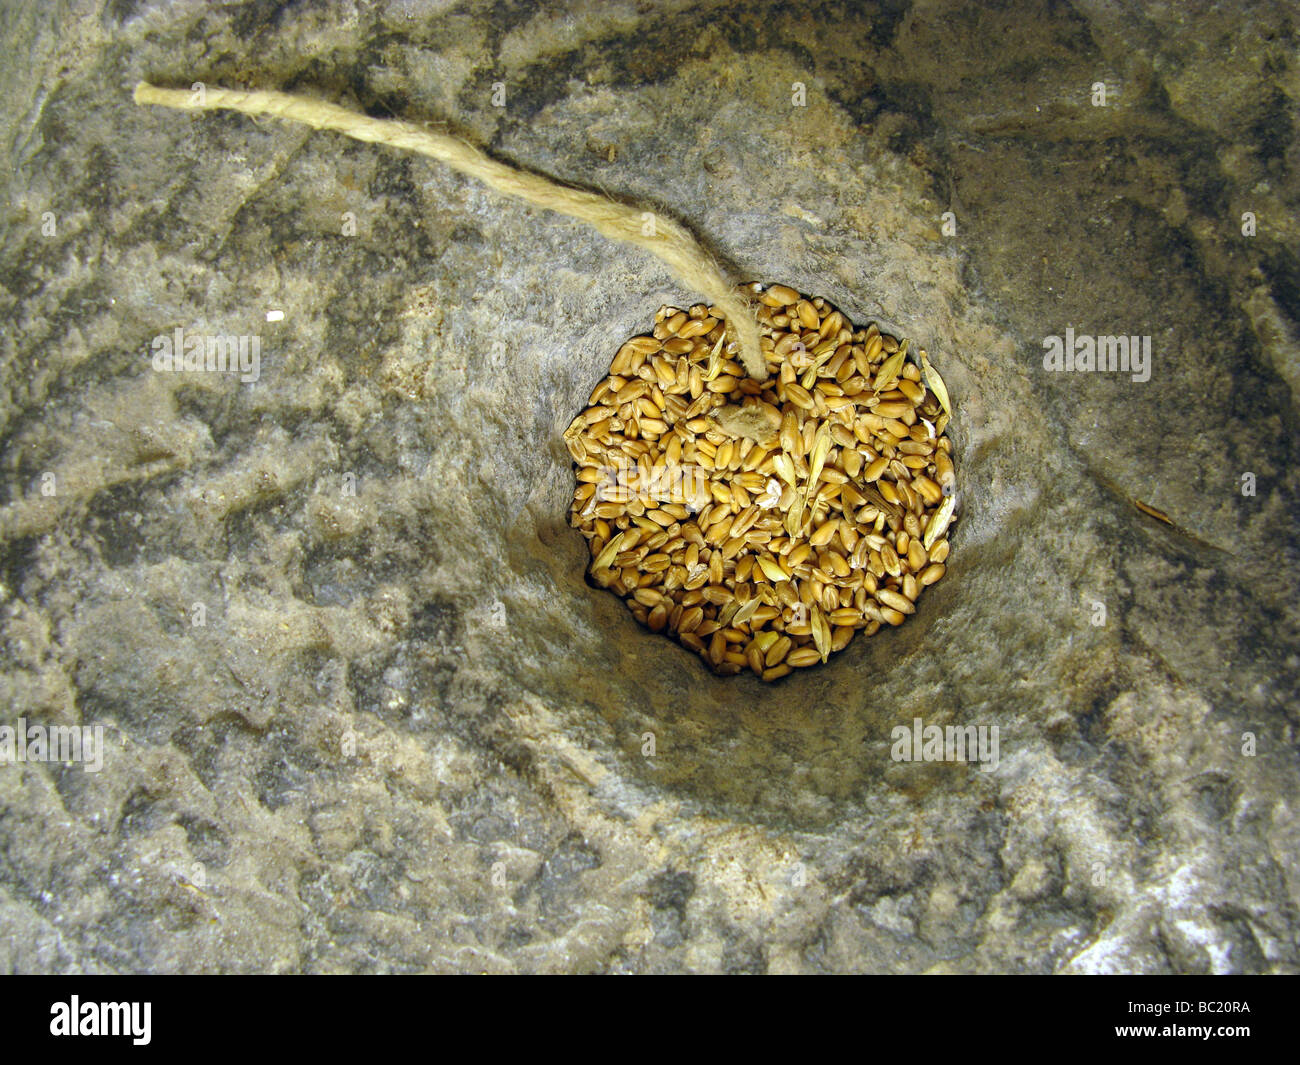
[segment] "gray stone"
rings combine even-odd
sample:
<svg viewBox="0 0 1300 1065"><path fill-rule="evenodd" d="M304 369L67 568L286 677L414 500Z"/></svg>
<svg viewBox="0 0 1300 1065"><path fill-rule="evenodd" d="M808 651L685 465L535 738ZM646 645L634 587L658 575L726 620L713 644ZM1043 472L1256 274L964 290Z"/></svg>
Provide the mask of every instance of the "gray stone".
<svg viewBox="0 0 1300 1065"><path fill-rule="evenodd" d="M1295 37L1288 5L1174 5L1149 13L1086 2L1043 12L959 5L610 4L206 3L11 4L0 63L0 132L6 151L0 351L0 724L104 726L103 771L35 763L0 767L0 969L30 972L195 971L1300 972L1300 817L1297 813L1297 398L1300 378ZM626 337L647 328L659 304L693 302L653 261L562 218L506 200L432 162L275 121L135 108L129 92L137 79L293 89L369 111L444 124L512 163L643 203L689 224L741 278L787 283L926 347L952 393L960 507L949 571L907 622L777 685L716 677L584 581L585 544L565 520L574 478L560 436ZM1151 378L1045 371L1043 339L1066 331L1152 337ZM261 337L259 376L154 371L150 343L175 332ZM998 766L893 761L893 728L923 723L999 728Z"/></svg>

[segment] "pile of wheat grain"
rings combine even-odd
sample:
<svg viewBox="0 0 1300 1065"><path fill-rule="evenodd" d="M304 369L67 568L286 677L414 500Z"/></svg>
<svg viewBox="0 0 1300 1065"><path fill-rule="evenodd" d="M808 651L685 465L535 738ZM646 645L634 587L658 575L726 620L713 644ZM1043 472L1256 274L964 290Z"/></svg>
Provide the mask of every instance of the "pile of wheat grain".
<svg viewBox="0 0 1300 1065"><path fill-rule="evenodd" d="M768 379L746 377L715 307L660 308L652 334L628 339L564 437L578 471L570 523L590 541L592 581L622 596L639 622L693 650L718 674L736 674L747 667L767 682L825 660L862 630L867 635L904 621L924 589L944 576L954 498L947 392L922 351L910 362L906 344L872 326L857 332L843 314L818 297L809 301L788 287L751 285L746 294L757 298Z"/></svg>

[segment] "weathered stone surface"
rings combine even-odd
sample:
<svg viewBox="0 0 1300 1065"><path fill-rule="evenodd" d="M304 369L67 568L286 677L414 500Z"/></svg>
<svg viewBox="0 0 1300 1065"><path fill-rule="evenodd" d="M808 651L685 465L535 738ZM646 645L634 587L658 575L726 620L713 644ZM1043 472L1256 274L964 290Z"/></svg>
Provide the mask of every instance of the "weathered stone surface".
<svg viewBox="0 0 1300 1065"><path fill-rule="evenodd" d="M1300 971L1300 817L1297 813L1297 389L1300 385L1295 38L1287 5L1172 5L1138 14L1095 3L995 12L948 2L909 5L499 4L170 4L11 4L0 70L7 187L0 294L0 607L2 723L105 725L103 772L38 764L0 765L0 967L24 971ZM660 302L689 302L652 261L555 216L505 201L433 163L277 122L134 108L129 89L139 78L295 89L384 114L448 123L504 159L668 210L704 237L742 279L778 280L898 329L929 350L953 394L961 508L948 574L909 621L775 687L711 677L686 651L639 631L620 603L583 583L584 543L565 523L573 476L559 436L625 337L646 327ZM262 336L259 379L153 371L150 341L175 331ZM1044 371L1043 338L1065 332L1151 335L1152 379ZM891 730L914 720L1000 728L998 768L891 760ZM1173 527L1143 516L1134 499L1164 510Z"/></svg>

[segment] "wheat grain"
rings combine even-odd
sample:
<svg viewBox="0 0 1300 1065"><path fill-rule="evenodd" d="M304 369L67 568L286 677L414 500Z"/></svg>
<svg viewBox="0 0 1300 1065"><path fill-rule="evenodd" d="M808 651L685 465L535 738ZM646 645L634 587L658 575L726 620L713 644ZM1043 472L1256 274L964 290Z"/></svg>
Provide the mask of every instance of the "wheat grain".
<svg viewBox="0 0 1300 1065"><path fill-rule="evenodd" d="M923 592L945 574L955 472L945 428L949 414L947 392L923 351L908 360L909 343L881 332L874 323L859 331L822 298L807 299L787 286L748 286L743 298L757 297L760 343L770 376L761 382L745 374L718 307L659 308L651 335L632 337L620 346L605 377L562 437L577 480L569 520L591 543L591 581L624 597L636 621L677 640L722 676L748 670L768 682L829 659L855 637L903 622Z"/></svg>

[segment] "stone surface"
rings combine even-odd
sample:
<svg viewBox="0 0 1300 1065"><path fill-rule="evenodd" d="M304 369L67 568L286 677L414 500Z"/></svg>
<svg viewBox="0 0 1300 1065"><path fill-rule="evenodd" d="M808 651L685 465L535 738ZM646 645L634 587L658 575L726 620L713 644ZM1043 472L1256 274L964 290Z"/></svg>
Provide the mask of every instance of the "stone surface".
<svg viewBox="0 0 1300 1065"><path fill-rule="evenodd" d="M4 723L104 725L104 770L33 763L0 766L0 969L26 971L1300 972L1296 545L1300 290L1294 14L1286 3L1110 5L608 3L175 3L8 4L0 66L6 191L0 275L0 705ZM583 583L584 543L565 523L573 475L559 436L625 337L647 327L659 304L691 302L642 252L616 248L570 221L504 200L433 163L269 120L135 108L129 90L138 79L283 88L457 130L503 159L669 211L708 241L739 278L785 282L925 345L953 394L961 508L948 574L908 622L777 686L713 678L687 652L638 630L621 605ZM150 343L176 330L262 337L259 378L153 371ZM1044 371L1043 340L1065 332L1151 336L1151 378ZM999 727L998 768L893 761L891 729L924 723Z"/></svg>

